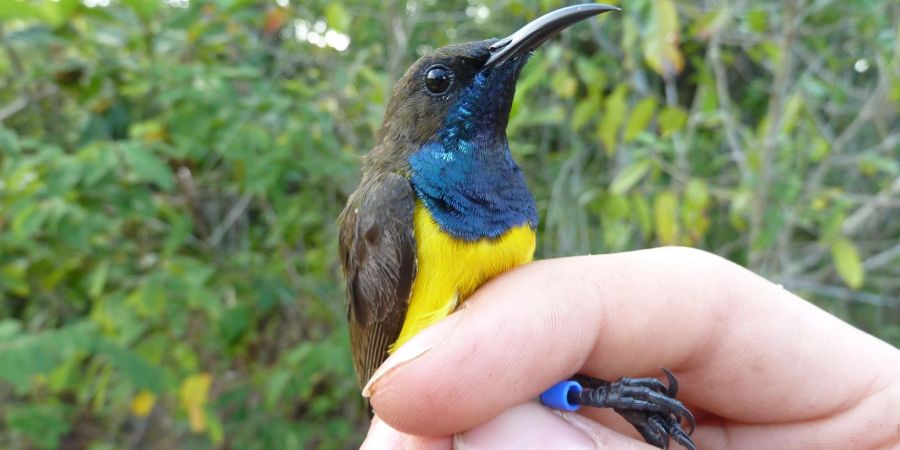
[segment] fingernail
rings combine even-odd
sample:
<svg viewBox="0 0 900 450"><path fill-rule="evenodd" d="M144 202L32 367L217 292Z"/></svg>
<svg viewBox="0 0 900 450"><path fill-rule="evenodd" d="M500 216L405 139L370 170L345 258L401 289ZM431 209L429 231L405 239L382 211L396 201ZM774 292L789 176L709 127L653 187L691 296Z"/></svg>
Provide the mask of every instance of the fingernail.
<svg viewBox="0 0 900 450"><path fill-rule="evenodd" d="M368 398L372 396L385 377L399 367L421 356L434 347L440 340L444 339L449 331L458 322L461 315L460 312L456 312L418 333L394 352L376 371L362 390L362 396Z"/></svg>

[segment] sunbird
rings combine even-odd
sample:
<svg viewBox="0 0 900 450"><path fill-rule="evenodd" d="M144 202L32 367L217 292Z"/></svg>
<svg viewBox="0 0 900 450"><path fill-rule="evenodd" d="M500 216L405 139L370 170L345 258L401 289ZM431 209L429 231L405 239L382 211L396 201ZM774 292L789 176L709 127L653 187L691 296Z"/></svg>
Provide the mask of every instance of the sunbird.
<svg viewBox="0 0 900 450"><path fill-rule="evenodd" d="M548 39L577 22L618 8L600 3L564 7L535 19L508 37L447 46L421 56L395 85L375 146L363 159L361 183L349 198L339 218L339 245L348 298L347 310L354 364L362 386L389 354L421 330L452 313L478 287L496 275L532 260L536 244L537 210L522 173L510 154L506 130L517 80L532 52ZM648 443L668 449L670 438L690 449L696 449L690 437L679 425L684 417L694 429L694 418L675 397L678 388L674 376L664 369L669 386L654 378L622 378L615 383L579 375L548 390L541 398L548 406L572 410L582 405L613 408L638 430Z"/></svg>

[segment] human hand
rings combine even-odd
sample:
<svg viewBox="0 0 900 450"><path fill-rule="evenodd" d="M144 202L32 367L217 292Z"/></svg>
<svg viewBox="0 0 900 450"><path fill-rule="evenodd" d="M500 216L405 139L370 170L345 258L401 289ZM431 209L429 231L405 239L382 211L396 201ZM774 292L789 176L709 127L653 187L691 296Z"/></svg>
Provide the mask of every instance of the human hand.
<svg viewBox="0 0 900 450"><path fill-rule="evenodd" d="M399 349L378 369L366 389L377 415L362 448L451 448L454 444L465 449L544 448L649 448L626 422L611 411L583 408L577 413L558 413L532 402L541 391L576 372L613 381L624 376L657 376L660 366L670 369L679 377L679 397L697 417L698 427L692 437L700 449L830 448L853 449L889 448L900 445L900 351L845 323L787 291L719 257L701 251L682 248L663 248L627 253L539 261L506 273L483 286L455 313L427 329Z"/></svg>

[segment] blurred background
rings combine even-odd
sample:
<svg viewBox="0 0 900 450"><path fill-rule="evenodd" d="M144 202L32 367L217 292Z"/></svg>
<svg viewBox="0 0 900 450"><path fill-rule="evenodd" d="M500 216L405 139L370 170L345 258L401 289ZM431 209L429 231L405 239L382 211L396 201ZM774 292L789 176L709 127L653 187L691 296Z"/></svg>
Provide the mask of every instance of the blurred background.
<svg viewBox="0 0 900 450"><path fill-rule="evenodd" d="M554 0L505 0L492 5L478 0L241 1L141 0L0 1L0 449L248 449L353 448L362 438L366 421L351 364L336 240L336 216L358 180L359 157L371 147L393 83L418 56L445 44L505 36L532 18L565 4ZM619 3L626 11L583 22L542 47L523 72L509 126L511 146L535 195L541 213L538 257L614 252L663 245L686 245L706 249L751 268L895 346L900 342L900 4L891 0L681 1L636 0Z"/></svg>

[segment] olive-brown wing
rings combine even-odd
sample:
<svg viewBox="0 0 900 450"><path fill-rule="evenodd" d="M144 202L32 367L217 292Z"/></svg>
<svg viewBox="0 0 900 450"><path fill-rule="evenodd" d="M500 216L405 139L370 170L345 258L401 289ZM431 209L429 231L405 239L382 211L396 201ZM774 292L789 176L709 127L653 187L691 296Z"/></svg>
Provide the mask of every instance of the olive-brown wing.
<svg viewBox="0 0 900 450"><path fill-rule="evenodd" d="M364 384L388 355L388 348L398 337L402 326L416 272L416 246L413 220L415 197L409 181L400 175L391 173L364 181L350 198L340 218L340 248L343 267L347 282L348 303L347 308L352 350L359 383Z"/></svg>

